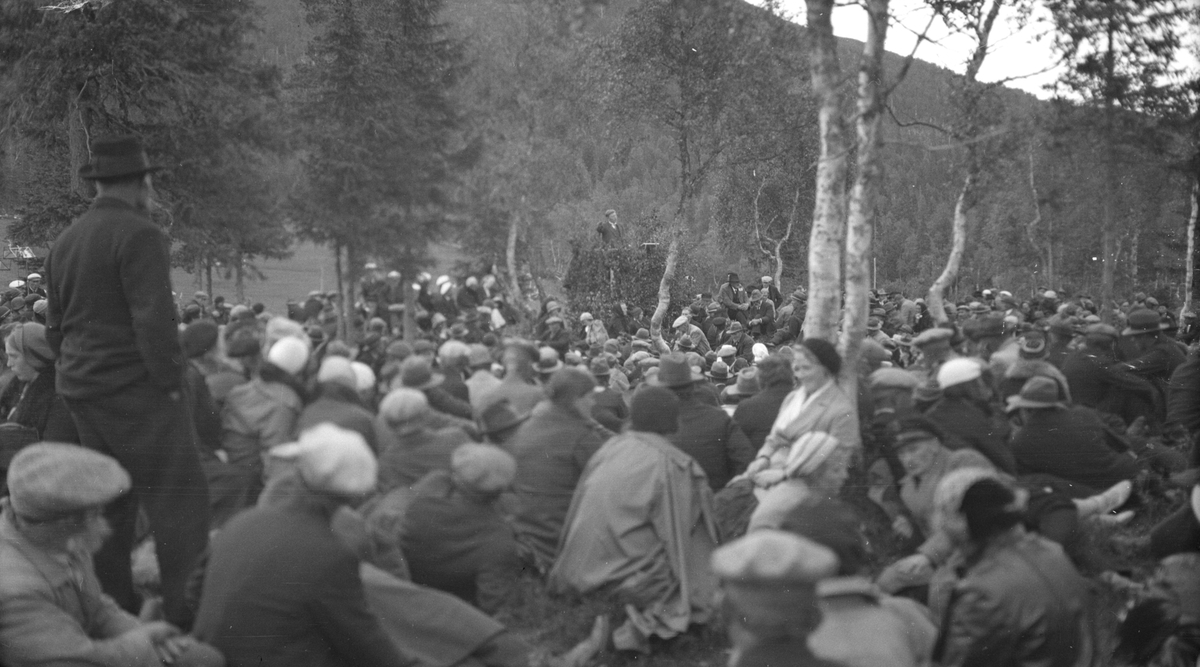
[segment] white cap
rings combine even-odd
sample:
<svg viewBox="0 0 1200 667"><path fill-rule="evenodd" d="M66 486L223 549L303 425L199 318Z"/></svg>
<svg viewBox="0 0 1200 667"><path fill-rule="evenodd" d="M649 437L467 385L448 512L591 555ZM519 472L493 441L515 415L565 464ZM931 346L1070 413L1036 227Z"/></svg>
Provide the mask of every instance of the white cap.
<svg viewBox="0 0 1200 667"><path fill-rule="evenodd" d="M752 352L755 364L769 356L769 350L765 344L761 343L755 343L752 347Z"/></svg>
<svg viewBox="0 0 1200 667"><path fill-rule="evenodd" d="M982 370L980 364L973 359L965 358L955 358L947 361L939 367L936 378L938 385L943 389L952 386L972 381L981 377Z"/></svg>
<svg viewBox="0 0 1200 667"><path fill-rule="evenodd" d="M773 278L770 276L764 276L760 279L764 284L768 284L772 282L773 282Z"/></svg>
<svg viewBox="0 0 1200 667"><path fill-rule="evenodd" d="M439 288L440 294L445 295L453 288L453 283L448 281L447 282L441 283Z"/></svg>
<svg viewBox="0 0 1200 667"><path fill-rule="evenodd" d="M687 315L680 315L673 323L672 327L677 328L682 326L688 323L690 319Z"/></svg>
<svg viewBox="0 0 1200 667"><path fill-rule="evenodd" d="M38 273L34 272L35 273L31 273L27 276L27 280L41 280L42 276Z"/></svg>
<svg viewBox="0 0 1200 667"><path fill-rule="evenodd" d="M401 276L400 272L396 270L392 270L387 273L386 277L388 278L399 279Z"/></svg>
<svg viewBox="0 0 1200 667"><path fill-rule="evenodd" d="M364 269L367 270L374 270L378 269L378 267L377 263L373 262L369 262L364 265Z"/></svg>
<svg viewBox="0 0 1200 667"><path fill-rule="evenodd" d="M317 381L321 383L335 383L351 389L356 389L357 380L350 361L346 357L334 356L326 356L322 361L318 372Z"/></svg>
<svg viewBox="0 0 1200 667"><path fill-rule="evenodd" d="M376 459L364 439L359 433L325 422L304 431L296 442L277 446L270 450L270 454L277 458L295 461L302 477L309 486L316 490L343 496L359 496L373 491L376 485L378 469Z"/></svg>
<svg viewBox="0 0 1200 667"><path fill-rule="evenodd" d="M448 275L441 275L436 279L435 284L440 287L444 284L449 283L451 280Z"/></svg>
<svg viewBox="0 0 1200 667"><path fill-rule="evenodd" d="M1044 297L1052 299L1057 298L1057 294L1056 291L1052 290L1048 290L1044 293Z"/></svg>
<svg viewBox="0 0 1200 667"><path fill-rule="evenodd" d="M9 288L16 289L24 286L26 282L19 280L14 280L9 283Z"/></svg>
<svg viewBox="0 0 1200 667"><path fill-rule="evenodd" d="M287 372L294 375L300 372L308 361L309 349L304 342L294 337L288 336L276 341L271 347L267 355L267 361Z"/></svg>
<svg viewBox="0 0 1200 667"><path fill-rule="evenodd" d="M353 361L351 366L355 376L355 387L357 391L361 392L375 387L376 383L376 376L372 368L363 362Z"/></svg>

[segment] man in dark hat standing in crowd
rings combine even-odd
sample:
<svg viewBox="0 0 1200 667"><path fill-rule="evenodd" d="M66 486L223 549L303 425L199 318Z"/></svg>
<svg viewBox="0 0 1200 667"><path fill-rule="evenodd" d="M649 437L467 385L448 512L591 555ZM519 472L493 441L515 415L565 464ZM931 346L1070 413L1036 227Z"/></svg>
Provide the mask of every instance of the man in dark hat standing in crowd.
<svg viewBox="0 0 1200 667"><path fill-rule="evenodd" d="M80 175L96 184L97 194L90 209L61 234L46 259L46 277L50 290L46 337L58 356L57 390L68 403L83 445L112 456L132 474L132 492L109 507L114 535L96 555L96 571L105 589L125 610L138 610L130 566L137 506L146 510L155 539L167 620L186 628L191 622L184 601L184 587L197 557L206 549L209 526L208 492L181 393L183 364L169 273L168 239L150 217L153 171L139 138L126 136L99 140L92 144L93 162L81 169Z"/></svg>
<svg viewBox="0 0 1200 667"><path fill-rule="evenodd" d="M727 317L731 320L736 320L746 327L748 323L746 315L749 305L746 293L737 274L732 272L728 274L727 281L721 285L715 300L727 309Z"/></svg>

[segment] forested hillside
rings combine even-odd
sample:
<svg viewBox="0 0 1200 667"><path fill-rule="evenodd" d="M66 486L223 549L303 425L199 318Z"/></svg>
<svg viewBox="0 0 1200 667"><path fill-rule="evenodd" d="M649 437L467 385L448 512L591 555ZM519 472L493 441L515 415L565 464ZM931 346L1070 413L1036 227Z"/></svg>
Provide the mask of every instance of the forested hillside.
<svg viewBox="0 0 1200 667"><path fill-rule="evenodd" d="M674 42L660 38L656 3L611 0L581 19L561 3L526 0L447 0L438 16L447 38L461 47L464 68L449 93L459 119L451 144L469 149L471 165L457 176L443 215L445 234L480 263L534 278L544 290L557 291L570 259L572 242L590 241L605 210L614 209L635 239L657 243L675 216L687 221L682 279L690 291L708 289L729 269L757 275L781 271L786 288L802 282L813 203L816 126L804 30L748 4L722 2L727 11L698 14ZM980 202L970 220L959 290L997 284L1016 291L1042 286L1093 293L1100 277L1098 217L1105 187L1095 168L1102 149L1087 109L1038 100L1017 90L998 89L984 103ZM299 158L307 149L284 105L293 102L295 73L319 28L308 23L303 0L259 0L258 30L246 33L252 58L277 69L282 97L266 72L251 82L265 102L245 103L233 114L213 109L212 132L234 131L228 154L205 157L212 164L229 164L235 151L247 156L253 180L231 174L193 188L184 178L164 184L183 266L277 255L292 223L285 201L296 189ZM955 200L962 183L964 149L943 130L954 125L955 74L918 59L892 93L883 131L883 183L874 248L877 286L923 293L938 274L948 253ZM1170 147L1147 133L1127 135L1117 150L1115 213L1119 222L1117 289L1181 289L1188 180L1171 169ZM73 188L67 142L42 130L30 133L7 132L0 150L0 207L33 211L42 226L62 225L80 200L52 194ZM226 221L190 217L223 184L238 188ZM163 152L210 137L148 122ZM862 43L841 40L842 70L853 73ZM889 84L905 66L902 55L886 55ZM690 58L697 74L688 82L676 76ZM234 220L244 208L257 224ZM213 104L196 88L196 105Z"/></svg>

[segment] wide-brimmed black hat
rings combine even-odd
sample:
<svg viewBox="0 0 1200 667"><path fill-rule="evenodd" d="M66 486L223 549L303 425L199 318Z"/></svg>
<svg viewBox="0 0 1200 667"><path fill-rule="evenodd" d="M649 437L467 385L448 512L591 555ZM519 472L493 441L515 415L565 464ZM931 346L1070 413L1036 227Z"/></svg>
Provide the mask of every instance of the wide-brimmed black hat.
<svg viewBox="0 0 1200 667"><path fill-rule="evenodd" d="M80 168L79 173L80 177L88 180L109 179L134 176L160 170L162 167L151 164L140 139L132 135L96 139L91 146L92 162Z"/></svg>

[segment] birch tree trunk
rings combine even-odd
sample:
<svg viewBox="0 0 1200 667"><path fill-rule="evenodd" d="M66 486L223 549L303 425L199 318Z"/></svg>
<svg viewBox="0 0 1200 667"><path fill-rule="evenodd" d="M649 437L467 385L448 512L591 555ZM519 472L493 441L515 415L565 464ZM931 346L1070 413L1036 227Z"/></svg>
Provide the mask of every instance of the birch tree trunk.
<svg viewBox="0 0 1200 667"><path fill-rule="evenodd" d="M525 321L524 297L521 289L516 256L517 245L521 213L515 214L510 222L506 244L506 267L509 277L507 288L510 302L518 315L518 327ZM406 340L408 335L406 328Z"/></svg>
<svg viewBox="0 0 1200 667"><path fill-rule="evenodd" d="M979 71L988 53L991 33L1005 0L993 0L986 12L981 11L980 20L975 29L975 47L967 63L959 99L958 119L955 139L967 142L966 173L956 204L952 229L952 243L950 255L942 272L932 285L927 296L927 308L938 325L950 322L944 306L945 291L957 279L965 249L968 218L976 203L976 189L980 167L980 146L971 140L980 133L978 115L981 93L976 87ZM1032 151L1030 157L1030 178L1032 183Z"/></svg>
<svg viewBox="0 0 1200 667"><path fill-rule="evenodd" d="M956 203L953 224L952 239L952 248L945 267L931 287L927 296L927 308L937 324L943 324L949 321L944 305L944 292L957 277L965 247L968 205L968 197L973 197L975 174L968 173Z"/></svg>
<svg viewBox="0 0 1200 667"><path fill-rule="evenodd" d="M237 304L244 304L245 300L245 281L244 258L242 252L238 252L234 254L235 268L235 299Z"/></svg>
<svg viewBox="0 0 1200 667"><path fill-rule="evenodd" d="M1196 241L1197 221L1200 216L1200 174L1193 184L1191 196L1191 210L1187 230L1187 252L1185 264L1186 268L1186 287L1184 304L1182 312L1194 312L1194 304L1196 297L1197 284L1196 275L1196 257L1197 245Z"/></svg>
<svg viewBox="0 0 1200 667"><path fill-rule="evenodd" d="M662 323L670 304L670 288L674 279L679 253L680 220L678 215L673 225L663 273L659 286L657 304L651 318L650 331L652 339L661 345L665 345L661 335Z"/></svg>
<svg viewBox="0 0 1200 667"><path fill-rule="evenodd" d="M869 28L858 79L856 130L857 136L857 170L849 204L849 213L846 227L845 286L846 300L839 348L843 358L842 381L850 395L855 395L853 388L858 376L858 355L866 333L871 285L871 253L878 195L882 178L879 150L879 132L884 104L884 94L881 89L883 73L882 62L889 18L888 13L889 0L866 0Z"/></svg>
<svg viewBox="0 0 1200 667"><path fill-rule="evenodd" d="M820 158L817 167L816 194L808 257L809 283L808 305L804 323L803 336L835 342L841 305L842 247L846 230L846 190L848 155L845 122L841 112L841 75L831 18L835 0L807 0L807 21L810 44L810 67L813 88L819 99Z"/></svg>
<svg viewBox="0 0 1200 667"><path fill-rule="evenodd" d="M70 179L71 188L75 193L84 198L92 198L92 186L79 176L79 169L90 162L89 112L86 104L80 101L87 89L74 96L70 96L68 103L68 140Z"/></svg>
<svg viewBox="0 0 1200 667"><path fill-rule="evenodd" d="M403 340L410 344L416 341L418 328L416 322L417 294L413 287L413 276L407 274L403 277L404 299L404 310L402 316Z"/></svg>

